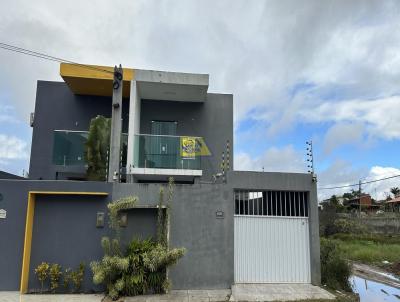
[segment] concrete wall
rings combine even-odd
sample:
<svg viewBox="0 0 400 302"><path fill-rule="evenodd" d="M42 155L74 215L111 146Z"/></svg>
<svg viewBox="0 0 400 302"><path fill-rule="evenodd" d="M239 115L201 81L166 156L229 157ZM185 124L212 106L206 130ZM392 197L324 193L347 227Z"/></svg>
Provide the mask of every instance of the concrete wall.
<svg viewBox="0 0 400 302"><path fill-rule="evenodd" d="M22 265L23 245L24 240L28 192L32 190L53 191L98 191L111 193L111 185L99 182L45 181L0 180L0 193L4 196L0 204L0 208L7 211L7 219L0 219L0 236L1 240L0 257L0 290L19 290ZM69 238L75 236L80 237L70 247L86 246L86 241L91 241L87 238L81 238L79 233L83 230L78 228L81 224L85 225L87 219L92 219L91 225L95 226L95 212L85 219L79 214L80 210L87 208L74 200L74 204L62 204L69 199L65 197L58 200L62 203L49 214L50 204L40 198L37 202L37 208L34 218L36 223L33 232L31 276L30 286L37 287L32 276L32 270L37 261L47 261L51 251L55 251L51 258L57 257L62 264L79 263L82 259L72 251L68 249L64 250L61 247L62 242L58 241L65 236ZM57 223L57 219L60 219L60 224L70 225L73 221L73 229L64 228L60 229L46 226L47 220ZM110 198L102 198L94 201L94 206L105 208L107 202ZM98 232L95 227L91 227L92 235ZM39 254L42 250L44 253L43 258ZM98 241L98 250L101 251ZM43 216L45 212L50 215ZM74 219L70 217L77 217L80 219ZM71 216L71 211L76 214ZM91 210L97 211L95 207ZM43 200L46 204L41 204ZM46 251L48 247L52 249ZM65 211L66 215L61 214Z"/></svg>
<svg viewBox="0 0 400 302"><path fill-rule="evenodd" d="M34 268L44 261L51 263L57 263L61 265L63 269L68 268L76 269L80 262L84 262L86 266L86 271L84 285L85 290L91 290L96 288L92 284L92 275L90 270L89 263L95 259L100 259L103 254L100 245L100 239L109 232L107 227L103 228L96 228L96 213L99 211L106 213L106 208L107 198L100 198L96 196L37 196L36 201L33 231L30 269L29 284L28 289L40 289L40 285L34 273Z"/></svg>
<svg viewBox="0 0 400 302"><path fill-rule="evenodd" d="M110 193L109 197L38 197L35 210L29 288L38 288L39 286L33 274L33 268L42 261L58 262L66 267L75 267L83 260L88 263L101 257L100 237L111 233L108 228L98 229L95 225L97 211L105 211L107 202L126 196L134 195L139 198L139 206L157 206L159 197L160 184L114 184L99 182L54 181L32 181L0 180L0 192L4 198L0 203L0 208L7 210L7 219L0 219L0 238L4 239L0 252L0 290L18 290L20 281L27 199L29 190L60 191L97 191ZM187 253L170 272L174 289L197 289L230 288L234 280L234 235L233 231L234 189L277 190L291 190L308 191L310 195L309 212L311 263L312 282L319 285L319 253L318 216L316 198L316 186L308 174L240 172L228 172L226 184L199 183L191 185L176 185L172 205L170 240L171 247L186 247ZM156 229L156 209L135 209L129 212L128 226L123 235L125 241L137 236L145 237L154 236ZM88 266L84 290L98 290L91 282L91 274ZM216 211L223 211L223 218L217 218Z"/></svg>
<svg viewBox="0 0 400 302"><path fill-rule="evenodd" d="M106 117L111 117L111 97L106 97L74 95L65 82L60 82L38 81L37 87L34 124L32 138L31 156L29 174L29 179L39 179L50 180L55 179L57 171L82 173L84 170L71 167L64 168L60 166L54 166L52 163L53 139L53 130L64 130L89 131L90 120L98 115L102 115ZM129 100L123 99L123 132L126 133L128 129Z"/></svg>
<svg viewBox="0 0 400 302"><path fill-rule="evenodd" d="M367 227L371 232L379 234L396 234L396 235L400 233L400 221L399 217L395 218L391 217L366 217L364 218L354 218L354 219Z"/></svg>
<svg viewBox="0 0 400 302"><path fill-rule="evenodd" d="M8 243L0 249L0 290L18 290L20 283L26 210L28 191L33 190L58 191L98 191L111 193L108 197L56 196L38 196L36 202L33 233L29 285L29 289L38 289L40 286L32 270L43 261L60 263L63 267L76 268L82 260L87 266L85 281L83 287L85 291L98 290L91 280L90 261L98 259L103 255L100 245L100 238L111 233L107 227L100 229L96 227L96 212L101 211L106 212L106 205L109 201L130 195L138 196L140 201L139 205L157 205L160 185L156 184L113 184L98 182L48 181L9 181L1 180L0 191L4 197L0 208L8 210L6 219L0 219L0 235ZM229 288L233 281L233 209L229 194L225 193L223 185L198 184L194 185L176 185L172 208L172 219L170 237L172 247L186 247L187 253L171 271L170 276L175 289L184 289ZM156 209L136 209L129 211L127 228L123 231L122 238L127 241L135 237L145 238L155 236L157 213ZM221 210L226 213L224 219L216 218L215 212ZM106 217L106 227L108 222Z"/></svg>
<svg viewBox="0 0 400 302"><path fill-rule="evenodd" d="M176 185L172 205L170 237L170 247L184 247L188 250L186 254L171 271L170 275L174 289L198 289L229 288L233 282L233 205L232 195L226 185L218 184L196 184L192 185ZM153 184L114 184L114 199L134 194L138 196L141 205L157 205L159 195L159 185ZM216 218L216 211L224 211L224 219Z"/></svg>

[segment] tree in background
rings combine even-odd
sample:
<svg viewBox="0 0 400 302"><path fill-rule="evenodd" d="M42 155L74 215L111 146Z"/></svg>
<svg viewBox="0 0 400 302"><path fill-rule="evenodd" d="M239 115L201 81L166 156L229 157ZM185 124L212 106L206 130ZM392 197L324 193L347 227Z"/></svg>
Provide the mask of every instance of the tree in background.
<svg viewBox="0 0 400 302"><path fill-rule="evenodd" d="M351 191L347 193L345 193L343 194L343 198L349 200L356 198L360 197L359 196L359 192L358 190L356 191L353 189L351 189Z"/></svg>
<svg viewBox="0 0 400 302"><path fill-rule="evenodd" d="M395 197L400 194L400 188L398 187L392 187L390 190L390 191L394 196Z"/></svg>
<svg viewBox="0 0 400 302"><path fill-rule="evenodd" d="M90 125L87 142L85 144L85 150L84 154L85 160L87 164L87 174L88 180L98 181L102 181L106 180L107 160L107 152L109 148L110 143L111 123L111 119L107 118L103 116L98 116L90 121Z"/></svg>
<svg viewBox="0 0 400 302"><path fill-rule="evenodd" d="M329 201L331 205L336 206L340 205L339 204L339 203L338 199L336 195L332 195Z"/></svg>

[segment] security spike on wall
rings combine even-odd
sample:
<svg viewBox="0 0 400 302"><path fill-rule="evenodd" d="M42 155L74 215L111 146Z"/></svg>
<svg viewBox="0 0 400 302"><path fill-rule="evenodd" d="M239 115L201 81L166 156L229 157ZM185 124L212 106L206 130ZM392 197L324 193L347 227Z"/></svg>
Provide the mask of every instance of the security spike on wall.
<svg viewBox="0 0 400 302"><path fill-rule="evenodd" d="M230 169L230 142L228 138L226 146L226 171L229 171Z"/></svg>
<svg viewBox="0 0 400 302"><path fill-rule="evenodd" d="M313 152L313 143L311 139L310 141L306 141L307 148L306 149L307 152L306 153L308 172L309 173L313 176L312 177L313 182L317 181L317 179L315 173L314 159Z"/></svg>
<svg viewBox="0 0 400 302"><path fill-rule="evenodd" d="M109 149L107 149L106 156L106 171L105 176L105 180L106 182L108 177L109 161Z"/></svg>
<svg viewBox="0 0 400 302"><path fill-rule="evenodd" d="M221 165L222 175L222 179L224 183L225 181L225 152L222 152L222 161Z"/></svg>

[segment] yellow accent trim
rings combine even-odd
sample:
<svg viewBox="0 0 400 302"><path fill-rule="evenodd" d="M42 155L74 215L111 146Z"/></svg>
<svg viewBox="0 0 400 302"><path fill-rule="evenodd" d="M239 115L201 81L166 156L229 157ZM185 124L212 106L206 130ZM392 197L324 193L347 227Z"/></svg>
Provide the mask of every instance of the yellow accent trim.
<svg viewBox="0 0 400 302"><path fill-rule="evenodd" d="M83 64L81 65L65 63L60 63L60 76L67 76L85 78L104 79L108 79L113 80L114 67L108 66L93 65ZM123 68L123 81L131 81L134 76L134 70L130 68ZM107 70L109 72L103 72Z"/></svg>
<svg viewBox="0 0 400 302"><path fill-rule="evenodd" d="M25 234L24 243L23 257L22 268L21 278L20 293L23 294L27 292L28 286L29 273L30 261L31 248L32 238L33 223L35 203L35 194L30 192L28 194L28 200L26 218Z"/></svg>
<svg viewBox="0 0 400 302"><path fill-rule="evenodd" d="M108 96L112 96L113 88L112 89L114 67L107 66L87 65L80 65L65 63L60 63L60 75L68 85L73 93L78 94L87 95ZM134 78L134 69L127 68L123 68L123 97L129 97L130 93L130 83ZM101 70L109 71L108 73Z"/></svg>
<svg viewBox="0 0 400 302"><path fill-rule="evenodd" d="M55 191L28 191L28 199L26 219L25 233L24 244L23 256L21 277L20 288L20 293L23 294L27 293L29 276L30 260L32 241L33 224L34 216L34 212L36 200L36 195L81 195L102 196L106 196L109 194L105 192L77 192Z"/></svg>
<svg viewBox="0 0 400 302"><path fill-rule="evenodd" d="M59 191L30 191L29 193L33 194L48 195L85 195L102 196L108 196L108 193L104 192L77 192Z"/></svg>

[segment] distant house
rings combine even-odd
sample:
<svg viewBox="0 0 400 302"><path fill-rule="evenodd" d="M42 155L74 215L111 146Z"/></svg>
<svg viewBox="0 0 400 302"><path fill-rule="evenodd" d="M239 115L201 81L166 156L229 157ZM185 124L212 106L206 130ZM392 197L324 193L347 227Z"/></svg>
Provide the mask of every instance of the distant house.
<svg viewBox="0 0 400 302"><path fill-rule="evenodd" d="M4 171L0 171L0 179L23 179L25 178L14 174L9 173Z"/></svg>
<svg viewBox="0 0 400 302"><path fill-rule="evenodd" d="M400 211L400 193L399 195L395 195L397 196L393 199L386 201L385 203L387 207L388 208L393 211Z"/></svg>
<svg viewBox="0 0 400 302"><path fill-rule="evenodd" d="M372 200L371 196L368 194L362 194L360 195L362 196L347 200L343 201L343 205L350 209L354 209L356 210L360 209L360 204L361 202L361 207L363 211L373 212L379 210L381 206L380 204L373 203Z"/></svg>
<svg viewBox="0 0 400 302"><path fill-rule="evenodd" d="M360 202L362 207L370 207L372 204L372 199L370 195L368 194L362 194L360 195L362 196L347 200L345 200L343 201L343 205L351 208L357 208L360 206Z"/></svg>

